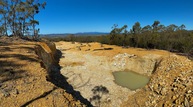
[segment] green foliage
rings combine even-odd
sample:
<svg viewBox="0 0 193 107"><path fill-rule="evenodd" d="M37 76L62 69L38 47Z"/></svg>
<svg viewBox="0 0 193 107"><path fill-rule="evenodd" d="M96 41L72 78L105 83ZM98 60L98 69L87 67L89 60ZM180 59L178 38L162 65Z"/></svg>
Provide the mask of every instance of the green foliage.
<svg viewBox="0 0 193 107"><path fill-rule="evenodd" d="M139 22L137 22L133 25L132 29L132 33L137 34L141 33L141 27Z"/></svg>
<svg viewBox="0 0 193 107"><path fill-rule="evenodd" d="M113 28L112 26L112 31L111 31L109 36L110 40L110 43L108 44L121 45L119 44L124 45L126 44L126 41L125 40L128 34L128 31L125 29L127 29L127 25L122 26L124 27L118 28L118 25L114 24Z"/></svg>
<svg viewBox="0 0 193 107"><path fill-rule="evenodd" d="M160 22L158 21L154 21L153 25L152 23L153 31L153 32L157 32L159 27Z"/></svg>
<svg viewBox="0 0 193 107"><path fill-rule="evenodd" d="M46 2L42 3L42 4L40 3L36 0L1 0L0 3L0 23L1 21L0 26L3 27L3 31L4 30L2 35L8 35L8 32L12 32L12 35L17 36L18 36L22 37L26 35L27 36L32 35L34 39L36 39L40 36L38 35L39 29L36 29L36 25L39 25L39 21L37 20L35 20L35 15L39 13L40 9L44 9L46 5Z"/></svg>
<svg viewBox="0 0 193 107"><path fill-rule="evenodd" d="M143 27L141 27L139 22L136 22L133 26L129 33L127 29L127 24L122 27L118 28L118 25L114 25L111 32L107 35L95 36L79 36L73 35L73 40L71 36L56 38L47 38L53 41L59 41L63 40L66 41L85 42L99 42L103 44L108 44L122 46L127 47L127 46L143 48L150 49L161 49L170 51L174 52L191 53L192 53L193 56L193 31L189 31L185 30L185 25L183 24L179 26L172 24L168 26L161 25L159 21L153 21L155 22L151 25L153 26L148 25Z"/></svg>

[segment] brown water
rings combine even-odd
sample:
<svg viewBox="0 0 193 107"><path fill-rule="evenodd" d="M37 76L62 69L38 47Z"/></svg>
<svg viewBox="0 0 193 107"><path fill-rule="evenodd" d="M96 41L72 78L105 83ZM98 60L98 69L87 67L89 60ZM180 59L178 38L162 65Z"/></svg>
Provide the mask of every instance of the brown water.
<svg viewBox="0 0 193 107"><path fill-rule="evenodd" d="M119 85L130 89L133 90L135 90L143 87L149 82L150 78L146 76L142 75L132 71L119 71L117 72L113 72L114 78L115 78L114 82Z"/></svg>

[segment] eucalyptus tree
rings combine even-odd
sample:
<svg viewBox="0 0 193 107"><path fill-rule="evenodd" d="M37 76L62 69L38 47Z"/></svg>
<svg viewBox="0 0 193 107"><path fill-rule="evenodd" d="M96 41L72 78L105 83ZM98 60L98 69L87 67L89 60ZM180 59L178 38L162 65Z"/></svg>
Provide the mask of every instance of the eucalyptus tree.
<svg viewBox="0 0 193 107"><path fill-rule="evenodd" d="M161 25L158 26L158 32L165 32L166 31L166 27L165 26L161 24Z"/></svg>
<svg viewBox="0 0 193 107"><path fill-rule="evenodd" d="M139 37L141 33L142 29L140 24L141 23L137 22L132 26L131 32L132 31L131 33L133 34L133 39L132 37L133 41L133 46L137 47L138 46L139 38L141 37Z"/></svg>
<svg viewBox="0 0 193 107"><path fill-rule="evenodd" d="M147 25L142 28L142 33L149 32L153 31L152 30L152 27L149 25Z"/></svg>
<svg viewBox="0 0 193 107"><path fill-rule="evenodd" d="M126 39L129 33L127 29L128 27L129 26L125 25L122 27L123 31L124 38L123 41L123 46L127 45L126 44Z"/></svg>
<svg viewBox="0 0 193 107"><path fill-rule="evenodd" d="M11 30L13 35L17 35L18 30L17 25L18 25L17 20L17 11L18 5L20 1L21 0L12 0L8 3L11 3L9 4L10 10L8 13L9 13L8 19L9 17L8 21L10 25Z"/></svg>
<svg viewBox="0 0 193 107"><path fill-rule="evenodd" d="M173 32L177 30L178 28L178 26L174 24L170 24L172 25L167 26L167 31L169 32Z"/></svg>
<svg viewBox="0 0 193 107"><path fill-rule="evenodd" d="M9 8L8 5L8 0L1 0L0 3L0 16L1 20L0 18L1 24L1 29L2 35L8 35L7 30L8 32L8 28L7 21Z"/></svg>
<svg viewBox="0 0 193 107"><path fill-rule="evenodd" d="M34 40L35 39L39 38L38 37L38 35L39 29L36 29L36 25L39 25L39 21L37 20L35 20L35 15L39 13L41 8L45 9L46 3L47 2L45 2L41 4L37 2L36 2L33 0L27 0L26 3L27 1L27 6L29 6L27 12L28 10L29 19L29 23L32 27Z"/></svg>
<svg viewBox="0 0 193 107"><path fill-rule="evenodd" d="M111 26L112 30L110 33L110 43L111 45L113 41L117 34L118 30L117 26L118 27L117 23L116 25L115 23L112 28Z"/></svg>
<svg viewBox="0 0 193 107"><path fill-rule="evenodd" d="M186 26L183 24L179 26L178 29L181 30L185 30Z"/></svg>
<svg viewBox="0 0 193 107"><path fill-rule="evenodd" d="M132 30L133 35L134 34L138 34L141 33L141 26L139 22L137 22L133 25Z"/></svg>
<svg viewBox="0 0 193 107"><path fill-rule="evenodd" d="M153 32L157 32L158 30L158 26L159 28L160 21L154 21L153 25L152 23L153 31Z"/></svg>
<svg viewBox="0 0 193 107"><path fill-rule="evenodd" d="M120 44L124 45L124 43L123 43L117 43L121 41L117 39L121 39L123 37L121 37L123 33L124 36L123 41L124 42L124 40L125 40L128 33L129 32L125 29L127 29L127 25L122 26L124 27L118 28L118 25L116 24L114 24L112 28L112 31L110 33L110 44L115 44L120 45Z"/></svg>
<svg viewBox="0 0 193 107"><path fill-rule="evenodd" d="M17 36L24 36L26 32L31 31L29 32L33 32L33 38L37 39L38 37L37 31L38 33L39 31L39 29L36 29L36 25L40 23L39 22L38 20L35 20L35 15L37 15L40 11L40 9L44 9L46 5L46 2L42 3L40 3L36 0L1 0L0 3L0 11L1 25L0 25L2 30L4 30L6 35L8 35L7 31L8 32L12 33L12 35Z"/></svg>
<svg viewBox="0 0 193 107"><path fill-rule="evenodd" d="M25 31L26 19L28 18L26 10L27 10L26 2L21 1L18 5L16 9L18 13L17 17L18 15L17 20L18 18L18 32L20 36L24 36Z"/></svg>

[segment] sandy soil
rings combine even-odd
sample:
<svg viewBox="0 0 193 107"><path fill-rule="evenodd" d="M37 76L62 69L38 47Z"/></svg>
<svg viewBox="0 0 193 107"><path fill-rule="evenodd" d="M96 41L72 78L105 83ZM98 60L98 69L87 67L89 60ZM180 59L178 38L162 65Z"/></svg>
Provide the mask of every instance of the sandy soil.
<svg viewBox="0 0 193 107"><path fill-rule="evenodd" d="M75 107L77 106L81 106L80 102L74 99L72 95L68 94L65 90L55 86L55 85L50 82L49 83L46 79L46 70L40 66L40 60L36 54L35 55L34 46L38 44L35 42L31 42L17 38L13 37L12 38L4 37L0 37L0 107L26 107L24 106L32 107L56 107L61 106L66 107L71 106Z"/></svg>

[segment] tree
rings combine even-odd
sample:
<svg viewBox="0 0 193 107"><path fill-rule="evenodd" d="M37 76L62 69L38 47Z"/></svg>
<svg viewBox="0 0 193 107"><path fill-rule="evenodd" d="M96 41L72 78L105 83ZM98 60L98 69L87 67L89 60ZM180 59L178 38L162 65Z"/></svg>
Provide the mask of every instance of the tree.
<svg viewBox="0 0 193 107"><path fill-rule="evenodd" d="M166 28L164 25L159 25L158 28L158 32L165 32Z"/></svg>
<svg viewBox="0 0 193 107"><path fill-rule="evenodd" d="M137 22L133 25L132 30L133 35L134 34L138 34L141 33L141 27L139 22Z"/></svg>
<svg viewBox="0 0 193 107"><path fill-rule="evenodd" d="M0 25L2 30L4 30L4 35L8 35L7 31L8 32L12 32L12 35L17 36L23 37L25 34L31 30L33 33L33 38L37 39L39 37L38 35L38 31L39 33L40 29L36 29L35 26L40 23L39 22L38 20L35 20L35 15L37 15L39 13L40 9L44 9L46 5L46 2L43 2L42 4L37 1L33 0L25 0L27 1L19 0L10 0L12 1L6 0L1 0L0 3L0 5L1 25Z"/></svg>
<svg viewBox="0 0 193 107"><path fill-rule="evenodd" d="M22 0L19 4L18 9L17 7L18 15L19 29L19 30L23 37L25 34L26 29L27 31L27 26L26 19L29 18L29 13L27 11L28 7L27 2L22 2Z"/></svg>
<svg viewBox="0 0 193 107"><path fill-rule="evenodd" d="M8 19L7 21L8 17L8 12L9 10L8 5L8 1L7 0L3 0L1 1L0 2L0 14L2 17L1 18L2 26L1 24L1 29L2 35L8 35L7 30L8 32L7 23Z"/></svg>
<svg viewBox="0 0 193 107"><path fill-rule="evenodd" d="M114 24L112 28L112 31L110 33L110 44L115 44L115 40L119 34L121 32L119 28L116 28L119 26L116 24Z"/></svg>
<svg viewBox="0 0 193 107"><path fill-rule="evenodd" d="M147 25L143 27L142 30L143 34L145 32L151 32L152 31L152 27L149 25Z"/></svg>
<svg viewBox="0 0 193 107"><path fill-rule="evenodd" d="M129 32L127 30L127 25L125 25L123 26L124 32L123 33L124 37L123 42L123 46L127 45L126 44L126 37L127 37Z"/></svg>
<svg viewBox="0 0 193 107"><path fill-rule="evenodd" d="M130 32L134 35L133 40L134 38L134 46L137 47L138 46L139 38L141 31L141 26L139 22L136 22L133 26L131 31L133 32Z"/></svg>
<svg viewBox="0 0 193 107"><path fill-rule="evenodd" d="M116 24L114 24L112 28L112 31L110 33L110 44L123 45L124 45L124 39L127 39L126 38L128 31L125 29L127 29L127 25L122 26L124 27L118 28L118 25ZM124 34L124 38L122 36L122 34ZM123 40L123 41L121 40L122 38Z"/></svg>
<svg viewBox="0 0 193 107"><path fill-rule="evenodd" d="M177 28L180 30L185 30L186 26L183 24Z"/></svg>
<svg viewBox="0 0 193 107"><path fill-rule="evenodd" d="M18 22L17 18L18 16L17 12L18 14L17 8L19 8L18 5L20 1L21 3L21 0L11 0L10 4L8 6L10 7L10 11L8 11L9 15L8 19L9 17L8 21L10 25L11 30L13 35L17 35L18 31L18 26L17 28L18 25L17 20Z"/></svg>
<svg viewBox="0 0 193 107"><path fill-rule="evenodd" d="M160 23L159 21L154 21L153 25L152 23L153 31L153 32L157 32L158 31L158 27Z"/></svg>
<svg viewBox="0 0 193 107"><path fill-rule="evenodd" d="M179 27L174 24L170 24L172 25L167 26L167 31L172 32L176 31L178 28Z"/></svg>
<svg viewBox="0 0 193 107"><path fill-rule="evenodd" d="M41 8L43 8L44 9L46 5L46 2L45 2L41 4L37 2L36 2L33 0L27 0L27 5L29 6L28 10L27 10L29 14L30 22L29 22L32 27L33 33L33 38L36 39L38 38L38 31L40 31L35 28L37 24L38 25L39 25L39 21L35 20L35 15L39 13Z"/></svg>

